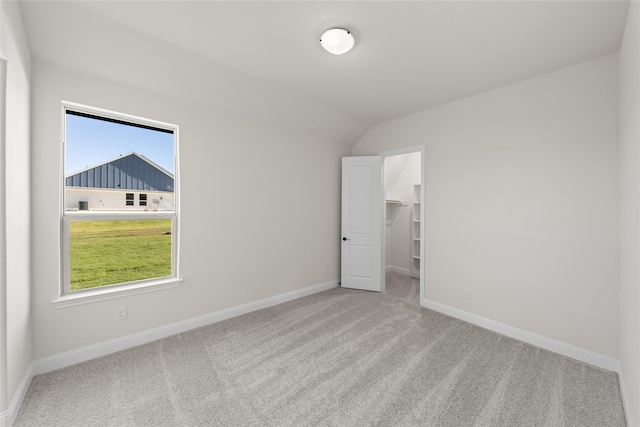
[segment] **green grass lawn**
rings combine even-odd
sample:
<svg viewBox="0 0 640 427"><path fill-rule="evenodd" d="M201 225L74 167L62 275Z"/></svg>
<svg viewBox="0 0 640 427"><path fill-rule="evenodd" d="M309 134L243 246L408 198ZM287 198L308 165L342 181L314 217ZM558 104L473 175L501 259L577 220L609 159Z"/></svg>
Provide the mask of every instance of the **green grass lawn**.
<svg viewBox="0 0 640 427"><path fill-rule="evenodd" d="M158 220L120 220L98 221L75 221L70 223L70 290L77 290L153 278L171 276L171 219L160 219Z"/></svg>

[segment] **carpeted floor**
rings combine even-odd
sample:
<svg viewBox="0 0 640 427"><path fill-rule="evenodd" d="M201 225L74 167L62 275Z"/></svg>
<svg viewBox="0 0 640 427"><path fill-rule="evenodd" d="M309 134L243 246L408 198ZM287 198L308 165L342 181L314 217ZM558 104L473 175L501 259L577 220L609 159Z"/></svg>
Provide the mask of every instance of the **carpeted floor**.
<svg viewBox="0 0 640 427"><path fill-rule="evenodd" d="M418 281L391 273L387 280L387 291L382 294L337 288L33 378L15 426L380 426L575 426L613 427L626 425L616 374L519 342L418 306Z"/></svg>

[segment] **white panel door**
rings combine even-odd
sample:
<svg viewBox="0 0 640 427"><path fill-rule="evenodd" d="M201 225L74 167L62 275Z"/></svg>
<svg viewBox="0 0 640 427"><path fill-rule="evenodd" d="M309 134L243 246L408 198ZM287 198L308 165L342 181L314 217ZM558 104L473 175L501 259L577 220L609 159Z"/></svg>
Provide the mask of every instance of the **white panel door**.
<svg viewBox="0 0 640 427"><path fill-rule="evenodd" d="M382 288L382 212L383 205L382 186L382 158L378 156L342 158L342 239L341 262L341 287L381 292Z"/></svg>

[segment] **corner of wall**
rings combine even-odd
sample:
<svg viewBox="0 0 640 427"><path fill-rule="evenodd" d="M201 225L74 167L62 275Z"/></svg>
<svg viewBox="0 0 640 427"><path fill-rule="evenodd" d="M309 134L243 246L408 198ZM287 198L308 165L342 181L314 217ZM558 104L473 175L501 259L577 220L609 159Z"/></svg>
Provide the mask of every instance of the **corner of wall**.
<svg viewBox="0 0 640 427"><path fill-rule="evenodd" d="M30 238L31 234L30 209L30 142L31 57L19 2L4 2L0 3L0 56L2 60L2 90L0 96L1 111L0 163L3 174L0 178L0 202L4 207L0 220L0 292L2 296L2 305L0 309L0 349L0 422L7 423L16 415L21 399L21 390L26 391L31 378L32 347L31 300L31 288L30 283L31 267Z"/></svg>
<svg viewBox="0 0 640 427"><path fill-rule="evenodd" d="M625 31L619 54L619 85L620 207L620 300L619 326L620 332L619 351L621 365L620 383L628 425L635 426L640 422L640 264L638 260L640 256L640 67L640 2L631 1Z"/></svg>

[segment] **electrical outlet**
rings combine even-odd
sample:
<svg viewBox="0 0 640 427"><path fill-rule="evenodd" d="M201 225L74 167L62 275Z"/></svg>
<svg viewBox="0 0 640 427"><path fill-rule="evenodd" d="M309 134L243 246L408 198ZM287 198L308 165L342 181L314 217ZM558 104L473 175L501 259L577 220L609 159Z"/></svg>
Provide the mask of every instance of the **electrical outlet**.
<svg viewBox="0 0 640 427"><path fill-rule="evenodd" d="M127 308L125 305L124 307L120 307L116 308L115 319L117 321L121 320L125 320L127 317Z"/></svg>
<svg viewBox="0 0 640 427"><path fill-rule="evenodd" d="M468 300L469 298L470 300L470 293L469 289L464 289L463 292L463 298Z"/></svg>
<svg viewBox="0 0 640 427"><path fill-rule="evenodd" d="M321 274L323 274L323 275L327 274L328 270L327 271L327 266L323 266L321 270Z"/></svg>

